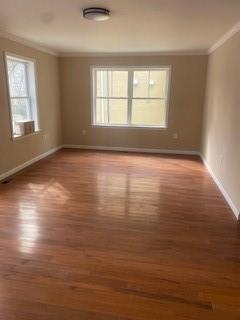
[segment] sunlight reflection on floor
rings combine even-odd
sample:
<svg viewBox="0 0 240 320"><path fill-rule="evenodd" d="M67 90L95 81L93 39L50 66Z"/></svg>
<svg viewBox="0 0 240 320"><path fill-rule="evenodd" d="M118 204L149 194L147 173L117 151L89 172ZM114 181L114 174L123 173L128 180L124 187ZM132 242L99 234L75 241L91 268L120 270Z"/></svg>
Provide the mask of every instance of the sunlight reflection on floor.
<svg viewBox="0 0 240 320"><path fill-rule="evenodd" d="M23 253L32 253L34 252L35 244L39 236L39 220L38 213L37 213L35 205L33 204L30 206L23 203L20 203L19 213L20 223L20 233L19 240L20 244L19 247L19 251Z"/></svg>
<svg viewBox="0 0 240 320"><path fill-rule="evenodd" d="M47 197L52 199L61 205L65 204L66 202L70 197L70 192L65 188L58 182L55 181L55 179L51 179L46 185L46 183L38 184L29 183L28 185L31 191L35 193L39 193L40 197L43 198Z"/></svg>

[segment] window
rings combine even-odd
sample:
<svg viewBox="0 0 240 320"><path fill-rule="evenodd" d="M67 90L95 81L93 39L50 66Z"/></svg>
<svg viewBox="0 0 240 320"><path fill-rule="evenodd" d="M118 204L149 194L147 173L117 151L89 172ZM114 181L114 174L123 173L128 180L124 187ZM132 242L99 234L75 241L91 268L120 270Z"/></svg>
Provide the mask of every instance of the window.
<svg viewBox="0 0 240 320"><path fill-rule="evenodd" d="M93 125L108 126L150 127L165 128L167 125L167 118L170 75L170 67L152 68L154 67L144 68L106 68L94 67L92 70L93 92Z"/></svg>
<svg viewBox="0 0 240 320"><path fill-rule="evenodd" d="M34 62L28 59L24 59L9 55L6 55L6 62L8 81L9 92L10 106L12 126L12 134L14 138L31 133L39 130L36 93L35 68Z"/></svg>

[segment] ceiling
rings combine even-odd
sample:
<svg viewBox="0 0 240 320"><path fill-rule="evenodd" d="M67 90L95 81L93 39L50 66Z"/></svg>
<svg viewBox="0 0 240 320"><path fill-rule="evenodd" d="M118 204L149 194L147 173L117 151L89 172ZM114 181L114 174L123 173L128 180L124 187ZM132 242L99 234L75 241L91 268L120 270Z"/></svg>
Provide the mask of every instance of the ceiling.
<svg viewBox="0 0 240 320"><path fill-rule="evenodd" d="M42 0L38 1L28 0L0 0L0 30L4 31L40 45L59 53L124 53L191 52L202 52L207 50L240 20L240 0L102 0ZM112 16L110 20L103 22L95 22L83 19L81 12L83 7L95 6L106 7L112 11Z"/></svg>

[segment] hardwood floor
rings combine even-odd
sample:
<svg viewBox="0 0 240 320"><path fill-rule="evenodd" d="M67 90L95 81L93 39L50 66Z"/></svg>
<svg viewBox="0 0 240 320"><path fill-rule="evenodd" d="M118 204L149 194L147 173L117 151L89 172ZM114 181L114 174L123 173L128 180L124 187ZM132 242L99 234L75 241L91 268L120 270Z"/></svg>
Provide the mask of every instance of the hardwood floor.
<svg viewBox="0 0 240 320"><path fill-rule="evenodd" d="M170 156L67 150L63 150L5 184L0 184L0 320L156 320L240 320L240 232L239 225L198 157L182 156Z"/></svg>

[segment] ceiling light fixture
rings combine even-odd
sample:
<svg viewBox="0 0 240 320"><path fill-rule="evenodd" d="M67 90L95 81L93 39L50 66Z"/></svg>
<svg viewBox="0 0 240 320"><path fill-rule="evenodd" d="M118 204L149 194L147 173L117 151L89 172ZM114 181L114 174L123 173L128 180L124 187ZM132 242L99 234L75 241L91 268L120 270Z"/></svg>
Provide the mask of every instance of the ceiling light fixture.
<svg viewBox="0 0 240 320"><path fill-rule="evenodd" d="M83 9L83 17L90 20L99 21L104 21L109 19L110 17L110 11L107 9L103 8L89 7L91 8L87 8Z"/></svg>

